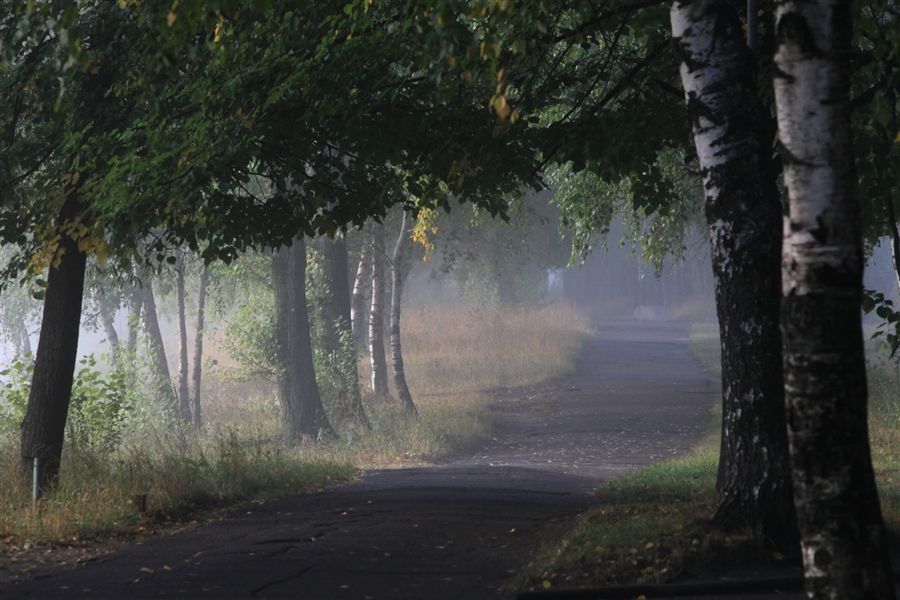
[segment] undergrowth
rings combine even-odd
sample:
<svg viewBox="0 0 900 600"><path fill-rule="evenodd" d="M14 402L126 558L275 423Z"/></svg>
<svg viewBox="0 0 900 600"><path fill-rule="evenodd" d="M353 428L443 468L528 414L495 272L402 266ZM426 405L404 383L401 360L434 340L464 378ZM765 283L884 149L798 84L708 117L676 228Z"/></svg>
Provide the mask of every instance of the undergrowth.
<svg viewBox="0 0 900 600"><path fill-rule="evenodd" d="M86 444L83 436L68 436L59 485L42 499L37 510L32 504L30 488L19 474L17 410L24 408L21 390L6 389L7 412L0 411L0 557L6 553L144 532L153 523L187 521L208 509L302 492L352 478L360 468L406 466L438 461L490 438L489 391L498 387L530 384L570 372L590 324L570 308L551 306L517 310L477 307L427 306L404 313L404 347L409 384L420 413L418 420L408 417L392 399L363 394L371 429L333 419L340 438L330 442L289 447L280 442L279 409L275 387L265 378L250 382L208 377L204 385L204 430L198 434L178 424L166 410L142 405L116 420L116 436L110 443ZM110 399L94 371L85 375L93 387L89 402L105 410Z"/></svg>

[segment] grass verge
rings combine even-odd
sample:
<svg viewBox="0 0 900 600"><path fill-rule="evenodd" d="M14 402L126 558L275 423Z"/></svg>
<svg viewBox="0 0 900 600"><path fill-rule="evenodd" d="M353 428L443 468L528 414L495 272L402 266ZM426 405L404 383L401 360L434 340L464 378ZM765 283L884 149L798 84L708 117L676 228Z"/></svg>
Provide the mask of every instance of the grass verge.
<svg viewBox="0 0 900 600"><path fill-rule="evenodd" d="M708 434L688 457L654 465L613 481L596 491L601 505L578 516L563 537L547 546L539 556L516 576L509 586L515 589L540 589L556 587L586 587L679 581L701 574L714 573L720 567L731 569L746 562L780 561L782 556L770 554L750 532L728 535L713 531L707 526L716 508L715 484L721 413L719 408ZM883 349L871 343L868 348L870 400L869 424L872 453L885 521L893 532L900 532L900 460L896 453L900 440L900 362L887 358ZM690 351L695 360L711 372L720 373L720 349L718 329L715 324L692 325Z"/></svg>

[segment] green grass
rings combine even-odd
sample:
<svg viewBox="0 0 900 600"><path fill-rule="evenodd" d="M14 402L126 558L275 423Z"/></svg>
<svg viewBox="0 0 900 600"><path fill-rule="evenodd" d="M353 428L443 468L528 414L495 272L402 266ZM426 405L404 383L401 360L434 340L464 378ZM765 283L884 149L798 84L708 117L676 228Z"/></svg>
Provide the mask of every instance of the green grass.
<svg viewBox="0 0 900 600"><path fill-rule="evenodd" d="M554 587L588 587L606 585L668 582L724 561L739 563L749 556L759 559L781 559L778 555L771 556L752 532L727 535L711 530L709 522L716 508L715 484L721 413L720 406L708 433L691 455L679 460L653 465L613 481L596 491L601 505L580 515L564 536L548 545L541 554L511 581L512 589L540 589ZM875 344L868 346L870 401L870 440L883 511L888 528L900 531L900 459L896 450L900 445L900 363L886 358ZM720 372L720 349L717 325L713 324L692 325L690 351L695 360L711 372Z"/></svg>

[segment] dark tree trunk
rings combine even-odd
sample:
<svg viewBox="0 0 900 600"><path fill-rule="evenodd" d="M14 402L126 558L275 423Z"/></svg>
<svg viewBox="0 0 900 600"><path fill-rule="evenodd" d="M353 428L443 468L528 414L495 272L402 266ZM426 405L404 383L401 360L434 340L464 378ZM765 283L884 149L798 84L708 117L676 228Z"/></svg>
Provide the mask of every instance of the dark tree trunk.
<svg viewBox="0 0 900 600"><path fill-rule="evenodd" d="M348 267L348 258L345 239L341 238L332 240L325 236L321 236L314 239L314 247L322 258L327 299L320 308L324 324L323 339L326 352L334 352L340 349L340 333L342 329L349 326L351 322L350 297Z"/></svg>
<svg viewBox="0 0 900 600"><path fill-rule="evenodd" d="M193 426L199 431L202 427L201 394L203 347L203 342L205 322L205 305L210 272L208 266L204 265L201 272L198 293L197 324L193 362L191 404L191 411Z"/></svg>
<svg viewBox="0 0 900 600"><path fill-rule="evenodd" d="M385 294L385 251L384 228L382 224L372 222L372 238L373 244L372 297L369 318L369 341L371 372L371 380L373 393L380 395L389 395L386 358L384 340L384 315L383 311Z"/></svg>
<svg viewBox="0 0 900 600"><path fill-rule="evenodd" d="M279 366L278 380L283 418L283 435L286 441L294 443L305 437L317 440L322 436L334 436L322 404L315 376L306 295L306 260L305 241L300 237L289 247L282 247L273 254L272 271L274 302L274 328Z"/></svg>
<svg viewBox="0 0 900 600"><path fill-rule="evenodd" d="M370 287L371 277L371 250L363 245L351 297L351 322L354 341L358 349L364 349L367 345L366 324L367 306L367 291Z"/></svg>
<svg viewBox="0 0 900 600"><path fill-rule="evenodd" d="M399 235L393 251L391 270L392 278L390 341L394 382L398 396L405 411L410 414L417 416L418 412L408 387L405 375L401 343L401 302L403 285L406 274L404 270L403 259L408 236L408 218L406 213L404 212Z"/></svg>
<svg viewBox="0 0 900 600"><path fill-rule="evenodd" d="M34 457L43 460L43 479L39 484L43 489L53 484L58 478L67 418L76 363L85 275L86 255L78 249L78 243L63 232L59 243L61 255L59 264L49 269L40 336L35 361L30 394L25 416L21 426L21 449L22 467L26 473L30 472ZM59 226L67 224L76 216L80 208L77 191L72 191L61 209Z"/></svg>
<svg viewBox="0 0 900 600"><path fill-rule="evenodd" d="M178 409L177 398L173 387L167 358L158 319L158 315L151 281L148 279L143 284L142 307L144 326L148 347L155 370L154 376L159 400L176 410Z"/></svg>
<svg viewBox="0 0 900 600"><path fill-rule="evenodd" d="M849 0L787 0L778 4L775 89L780 139L785 166L785 183L790 201L784 228L783 294L784 366L795 497L807 590L810 599L893 600L895 596L885 532L871 460L867 426L867 381L860 307L864 258L860 201L856 195L856 176L852 151L850 93L852 34L851 4Z"/></svg>
<svg viewBox="0 0 900 600"><path fill-rule="evenodd" d="M174 252L176 260L175 267L175 285L177 312L177 329L179 342L178 383L177 391L179 411L181 417L187 424L192 422L189 391L188 352L188 340L186 318L184 264L184 257L180 249L176 248Z"/></svg>
<svg viewBox="0 0 900 600"><path fill-rule="evenodd" d="M320 236L314 240L315 248L322 258L326 292L326 297L320 308L323 328L323 342L325 352L333 358L330 364L335 371L332 378L340 383L337 391L339 404L344 417L368 427L369 423L364 410L358 378L356 354L354 350L349 356L342 341L347 339L348 333L352 337L350 326L351 306L346 240L342 238L332 240L325 236Z"/></svg>
<svg viewBox="0 0 900 600"><path fill-rule="evenodd" d="M793 508L786 432L779 321L780 291L781 206L766 124L772 121L758 100L754 56L743 40L740 20L732 3L712 0L685 2L675 1L671 13L675 48L681 60L681 72L706 194L706 215L710 230L712 259L722 350L723 420L718 488L722 497L713 524L726 531L750 526L758 529L784 551L796 552L798 538Z"/></svg>

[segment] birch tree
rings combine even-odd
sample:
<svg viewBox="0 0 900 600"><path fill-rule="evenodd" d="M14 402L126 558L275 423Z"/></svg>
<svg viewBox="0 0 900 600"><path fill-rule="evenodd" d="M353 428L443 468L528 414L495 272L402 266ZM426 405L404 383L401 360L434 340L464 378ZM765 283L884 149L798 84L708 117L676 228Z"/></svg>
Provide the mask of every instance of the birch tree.
<svg viewBox="0 0 900 600"><path fill-rule="evenodd" d="M182 419L189 424L192 420L191 415L189 377L188 367L189 363L188 354L188 339L186 317L185 278L185 268L183 252L178 248L174 248L174 256L176 260L174 267L175 271L175 285L178 345L178 381L177 392L179 413Z"/></svg>
<svg viewBox="0 0 900 600"><path fill-rule="evenodd" d="M355 343L360 352L366 345L366 291L369 286L371 278L371 253L364 244L360 251L360 257L351 296L351 326Z"/></svg>
<svg viewBox="0 0 900 600"><path fill-rule="evenodd" d="M389 395L388 389L387 368L384 343L384 316L385 280L385 252L384 227L382 223L372 222L372 241L373 245L372 294L369 317L369 342L372 392L379 395Z"/></svg>
<svg viewBox="0 0 900 600"><path fill-rule="evenodd" d="M737 9L730 2L711 0L688 1L676 0L671 9L672 30L705 191L705 211L709 228L722 352L723 420L718 487L722 497L713 524L724 530L760 525L762 534L789 551L796 547L785 422L779 322L780 281L779 276L781 207L771 155L771 143L762 124L770 120L758 99L754 56L744 41Z"/></svg>
<svg viewBox="0 0 900 600"><path fill-rule="evenodd" d="M794 488L807 590L811 598L852 600L895 598L885 535L872 466L867 431L867 385L860 313L863 261L861 207L857 197L850 125L851 4L849 0L781 1L777 12L775 70L774 79L779 130L789 202L784 222L782 323L784 338L784 371Z"/></svg>
<svg viewBox="0 0 900 600"><path fill-rule="evenodd" d="M204 264L201 271L199 282L197 312L197 323L193 361L191 400L191 416L194 427L199 431L202 427L201 394L203 355L203 343L206 309L206 299L211 273L208 265Z"/></svg>
<svg viewBox="0 0 900 600"><path fill-rule="evenodd" d="M401 303L404 280L407 274L404 269L403 261L409 234L408 214L404 211L397 241L393 250L391 266L392 282L391 308L390 319L390 341L393 375L395 385L401 404L406 412L413 415L418 414L406 380L402 353L401 334Z"/></svg>

